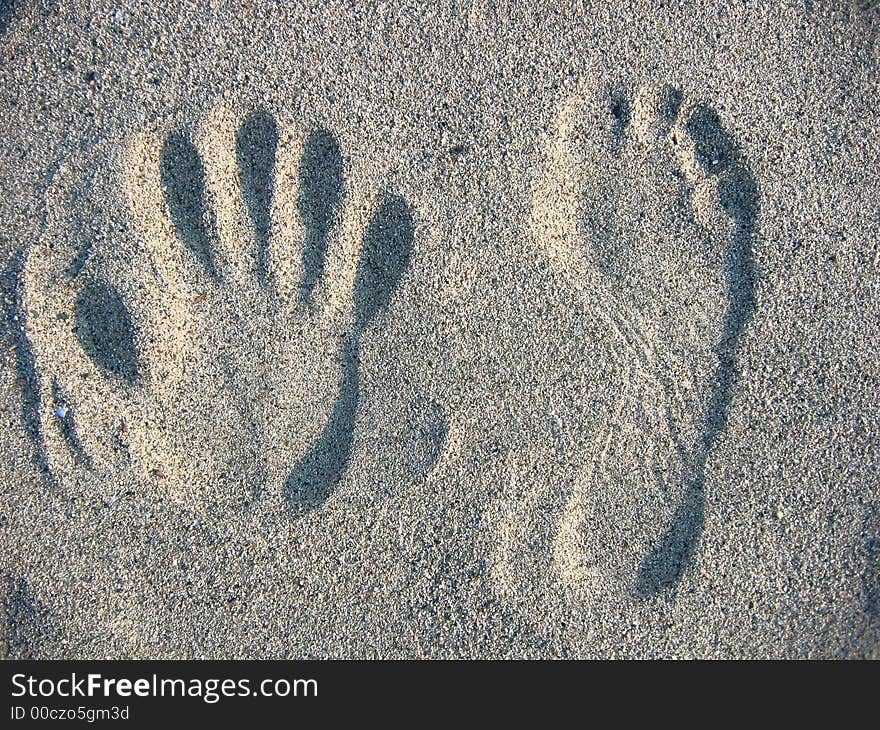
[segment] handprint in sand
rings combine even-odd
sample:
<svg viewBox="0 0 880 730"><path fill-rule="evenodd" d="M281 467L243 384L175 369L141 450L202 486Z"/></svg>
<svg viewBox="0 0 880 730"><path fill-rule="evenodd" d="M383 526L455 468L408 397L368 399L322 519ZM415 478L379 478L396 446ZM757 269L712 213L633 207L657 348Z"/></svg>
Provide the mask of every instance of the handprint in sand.
<svg viewBox="0 0 880 730"><path fill-rule="evenodd" d="M85 175L81 169L59 168L48 193L45 235L28 252L23 279L23 306L37 384L35 408L45 463L55 478L66 483L86 474L93 489L121 480L145 480L173 500L205 512L258 504L300 515L321 505L336 488L349 459L359 395L359 353L362 339L388 307L412 257L417 222L407 202L386 187L385 171L366 162L348 164L332 132L280 123L261 107L242 114L216 104L193 132L167 125L105 148L112 161Z"/></svg>

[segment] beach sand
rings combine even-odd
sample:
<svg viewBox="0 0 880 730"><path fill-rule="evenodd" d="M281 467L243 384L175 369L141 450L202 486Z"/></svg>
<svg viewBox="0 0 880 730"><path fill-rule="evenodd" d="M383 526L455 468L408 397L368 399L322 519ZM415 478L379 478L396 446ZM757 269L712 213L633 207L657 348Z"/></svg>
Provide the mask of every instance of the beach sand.
<svg viewBox="0 0 880 730"><path fill-rule="evenodd" d="M267 3L9 2L0 2L0 248L3 306L0 318L0 504L5 656L16 658L880 657L880 370L879 9L871 2L631 3Z"/></svg>

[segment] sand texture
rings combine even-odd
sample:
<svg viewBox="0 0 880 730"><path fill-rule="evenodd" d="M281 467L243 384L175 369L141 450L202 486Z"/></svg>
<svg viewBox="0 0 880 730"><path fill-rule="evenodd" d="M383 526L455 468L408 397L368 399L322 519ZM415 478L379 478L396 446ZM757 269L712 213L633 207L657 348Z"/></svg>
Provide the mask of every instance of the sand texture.
<svg viewBox="0 0 880 730"><path fill-rule="evenodd" d="M7 657L346 657L880 657L880 36L880 9L875 2L695 3L422 3L104 2L0 1L0 295L0 566L3 649Z"/></svg>

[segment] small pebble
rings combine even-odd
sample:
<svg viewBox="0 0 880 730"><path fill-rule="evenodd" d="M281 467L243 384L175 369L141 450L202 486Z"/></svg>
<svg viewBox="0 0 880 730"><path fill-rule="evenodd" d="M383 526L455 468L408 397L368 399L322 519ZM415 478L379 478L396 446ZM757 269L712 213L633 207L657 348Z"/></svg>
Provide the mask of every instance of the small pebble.
<svg viewBox="0 0 880 730"><path fill-rule="evenodd" d="M55 410L55 414L59 419L63 419L67 416L68 411L67 407L62 405L63 406L58 406Z"/></svg>

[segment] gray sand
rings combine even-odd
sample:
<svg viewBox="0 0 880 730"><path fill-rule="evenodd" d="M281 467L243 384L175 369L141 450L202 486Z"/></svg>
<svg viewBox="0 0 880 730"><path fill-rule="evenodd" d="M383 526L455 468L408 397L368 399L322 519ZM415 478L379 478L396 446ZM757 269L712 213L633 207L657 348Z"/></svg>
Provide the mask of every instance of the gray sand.
<svg viewBox="0 0 880 730"><path fill-rule="evenodd" d="M0 2L2 340L0 458L4 653L10 657L880 657L880 494L878 490L880 263L878 79L880 13L866 2L676 3L659 13L628 3L449 3L437 4L259 3L13 2Z"/></svg>

